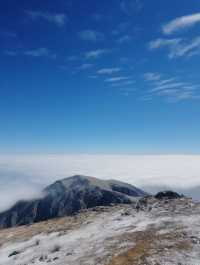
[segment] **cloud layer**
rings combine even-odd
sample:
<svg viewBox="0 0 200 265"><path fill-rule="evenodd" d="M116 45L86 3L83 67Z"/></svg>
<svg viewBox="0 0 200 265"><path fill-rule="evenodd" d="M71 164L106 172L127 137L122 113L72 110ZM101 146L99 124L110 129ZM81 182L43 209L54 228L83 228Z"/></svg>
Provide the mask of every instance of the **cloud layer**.
<svg viewBox="0 0 200 265"><path fill-rule="evenodd" d="M200 171L199 156L146 156L124 155L12 155L2 156L0 158L0 210L3 210L11 205L18 199L35 197L40 195L42 188L56 180L76 174L81 174L95 176L104 179L108 179L113 178L130 183L139 187L151 186L155 187L160 186L169 186L173 188L192 188L200 185Z"/></svg>

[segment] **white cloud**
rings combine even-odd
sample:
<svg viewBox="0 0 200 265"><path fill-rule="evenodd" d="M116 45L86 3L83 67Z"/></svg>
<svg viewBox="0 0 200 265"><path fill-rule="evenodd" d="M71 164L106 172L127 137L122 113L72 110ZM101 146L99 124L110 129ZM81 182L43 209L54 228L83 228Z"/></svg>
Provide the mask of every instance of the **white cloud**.
<svg viewBox="0 0 200 265"><path fill-rule="evenodd" d="M198 23L200 23L200 13L195 13L197 14L193 14L185 16L179 17L166 24L162 27L162 30L164 34L168 35L175 32L185 29L189 28L197 24Z"/></svg>
<svg viewBox="0 0 200 265"><path fill-rule="evenodd" d="M25 11L26 13L31 19L36 20L41 19L51 23L53 23L60 27L65 25L68 19L67 15L65 14L53 14L48 12L34 11Z"/></svg>
<svg viewBox="0 0 200 265"><path fill-rule="evenodd" d="M147 47L151 50L161 49L164 48L168 50L168 57L171 59L183 57L187 57L187 58L198 55L200 54L200 35L192 39L186 38L159 38L150 42ZM196 13L191 15L179 17L166 24L162 27L162 31L164 35L169 35L173 33L193 26L200 22L200 13Z"/></svg>
<svg viewBox="0 0 200 265"><path fill-rule="evenodd" d="M170 83L176 80L175 78L168 78L170 79L165 79L161 80L158 82L156 83L160 86L165 85Z"/></svg>
<svg viewBox="0 0 200 265"><path fill-rule="evenodd" d="M185 40L179 38L177 39L162 39L162 38L151 41L148 46L149 46L149 49L152 50L163 48L167 48L169 52L168 55L170 59L172 59L180 57L189 57L200 54L200 37L197 37L189 41L185 41Z"/></svg>
<svg viewBox="0 0 200 265"><path fill-rule="evenodd" d="M183 87L182 86L181 90L178 88L173 88L175 89L170 88L168 89L164 89L157 92L157 96L162 96L167 97L170 102L177 102L185 100L190 100L199 99L200 97L196 95L190 90L188 90Z"/></svg>
<svg viewBox="0 0 200 265"><path fill-rule="evenodd" d="M160 80L161 76L159 73L148 72L143 75L143 76L146 81L155 81Z"/></svg>
<svg viewBox="0 0 200 265"><path fill-rule="evenodd" d="M27 50L22 53L25 55L35 57L47 56L47 58L50 54L50 51L46 48L39 48L37 49Z"/></svg>
<svg viewBox="0 0 200 265"><path fill-rule="evenodd" d="M132 26L131 25L129 22L120 22L122 23L118 24L114 30L111 31L112 35L116 36L121 34L125 34L126 31L127 33L128 28Z"/></svg>
<svg viewBox="0 0 200 265"><path fill-rule="evenodd" d="M98 50L93 50L85 53L86 60L87 59L96 59L109 52L109 50L105 49L96 49Z"/></svg>
<svg viewBox="0 0 200 265"><path fill-rule="evenodd" d="M87 29L89 30L84 30L78 33L78 34L80 38L81 39L85 41L97 42L100 41L104 40L104 38L105 38L103 33L97 31L91 30Z"/></svg>
<svg viewBox="0 0 200 265"><path fill-rule="evenodd" d="M194 39L190 42L189 43L183 44L179 46L179 51L178 48L174 55L175 56L182 56L186 55L190 57L199 53L200 53L200 37L198 37Z"/></svg>
<svg viewBox="0 0 200 265"><path fill-rule="evenodd" d="M149 46L149 49L154 50L154 49L158 49L164 47L176 47L181 41L181 39L180 38L176 39L166 39L161 38L154 40L150 42L148 46Z"/></svg>
<svg viewBox="0 0 200 265"><path fill-rule="evenodd" d="M132 37L128 35L123 35L125 36L122 36L116 41L120 44L129 43L132 39Z"/></svg>
<svg viewBox="0 0 200 265"><path fill-rule="evenodd" d="M97 71L97 74L102 75L108 75L120 72L121 69L116 67L117 68L103 68Z"/></svg>
<svg viewBox="0 0 200 265"><path fill-rule="evenodd" d="M140 12L143 8L143 4L141 0L122 0L120 3L120 7L123 12L128 15L132 15L131 14Z"/></svg>
<svg viewBox="0 0 200 265"><path fill-rule="evenodd" d="M67 57L67 61L74 61L78 60L78 56L74 55Z"/></svg>
<svg viewBox="0 0 200 265"><path fill-rule="evenodd" d="M56 59L56 54L51 52L49 49L43 47L41 48L32 49L26 50L6 50L4 53L9 56L16 56L20 55L34 57L47 57L52 59Z"/></svg>
<svg viewBox="0 0 200 265"><path fill-rule="evenodd" d="M108 179L112 178L131 183L139 187L146 186L170 186L173 188L186 188L200 186L200 156L168 155L159 156L145 155L138 156L136 155L50 155L0 155L0 209L2 209L19 199L26 197L30 191L32 196L38 195L38 189L40 189L56 180L76 174L81 174L98 177L104 179Z"/></svg>
<svg viewBox="0 0 200 265"><path fill-rule="evenodd" d="M129 77L123 76L120 76L116 77L108 78L104 81L112 83L114 82L118 82L121 81L128 80L131 78Z"/></svg>
<svg viewBox="0 0 200 265"><path fill-rule="evenodd" d="M93 67L93 64L86 63L82 64L82 65L78 67L78 70L85 70L89 69Z"/></svg>
<svg viewBox="0 0 200 265"><path fill-rule="evenodd" d="M144 76L145 80L149 82L150 86L151 87L147 93L147 96L151 95L152 96L161 96L167 98L167 100L175 102L183 100L195 99L195 100L200 98L199 94L200 86L191 83L176 81L179 79L174 77L166 79L162 79L162 75L155 73L145 73Z"/></svg>
<svg viewBox="0 0 200 265"><path fill-rule="evenodd" d="M118 83L119 82L115 83L116 82L112 83L112 87L121 87L122 88L134 85L136 82L135 80L128 80L126 81L122 81ZM132 88L131 90L133 90ZM127 91L127 88L126 89Z"/></svg>
<svg viewBox="0 0 200 265"><path fill-rule="evenodd" d="M158 85L154 88L151 90L151 92L162 91L171 89L176 88L182 88L186 85L187 85L186 83L182 82L168 82L167 84L159 85Z"/></svg>

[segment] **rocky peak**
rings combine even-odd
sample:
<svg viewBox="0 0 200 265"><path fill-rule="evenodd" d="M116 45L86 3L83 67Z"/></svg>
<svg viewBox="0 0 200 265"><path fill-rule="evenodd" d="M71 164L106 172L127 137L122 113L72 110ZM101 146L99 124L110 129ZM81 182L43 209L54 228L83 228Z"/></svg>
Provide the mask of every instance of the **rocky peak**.
<svg viewBox="0 0 200 265"><path fill-rule="evenodd" d="M103 180L92 177L76 175L75 176L59 180L44 189L44 197L35 200L18 202L14 207L0 214L0 228L11 227L21 225L29 224L50 219L74 214L81 210L98 206L107 206L111 204L127 204L132 202L135 198L145 196L145 192L131 185L125 183L112 180Z"/></svg>

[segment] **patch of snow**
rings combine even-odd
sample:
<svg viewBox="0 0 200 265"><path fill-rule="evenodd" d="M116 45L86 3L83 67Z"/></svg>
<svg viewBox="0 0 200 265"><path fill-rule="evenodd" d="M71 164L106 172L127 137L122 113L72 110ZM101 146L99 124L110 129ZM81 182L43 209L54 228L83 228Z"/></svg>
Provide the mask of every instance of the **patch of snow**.
<svg viewBox="0 0 200 265"><path fill-rule="evenodd" d="M148 257L149 264L173 265L177 264L186 265L199 265L200 257L200 204L193 205L187 199L174 201L153 203L150 212L147 208L138 212L131 206L123 206L123 208L117 208L113 207L111 211L99 213L94 219L85 221L79 228L71 230L46 234L39 234L26 241L13 243L4 244L0 249L0 265L29 265L33 263L36 265L46 264L59 265L103 265L111 255L118 254L133 247L137 242L126 239L125 234L143 231L155 231L156 235L163 237L163 241L159 243L164 251L161 256L159 251ZM183 249L173 248L174 244L178 242L183 239L192 244L189 252ZM170 233L172 236L172 242L163 236ZM10 257L8 256L16 251L19 253ZM181 234L181 238L176 238L176 234Z"/></svg>
<svg viewBox="0 0 200 265"><path fill-rule="evenodd" d="M128 216L123 216L123 210L118 210L117 212L111 213L103 213L93 222L83 225L79 229L70 231L63 235L59 235L59 233L52 233L48 235L40 234L27 241L13 244L5 245L0 249L0 265L21 265L28 264L34 261L34 264L42 264L39 260L41 257L43 264L44 264L51 260L53 264L63 265L67 263L68 265L81 264L83 265L88 264L97 264L96 262L109 254L109 249L118 243L119 250L120 249L130 248L130 243L122 242L124 243L118 242L116 238L126 232L141 231L146 229L146 228L151 222L144 212L142 212L133 217L132 215ZM20 253L10 257L8 256L15 251ZM57 245L58 251L54 251ZM54 260L57 256L59 259Z"/></svg>

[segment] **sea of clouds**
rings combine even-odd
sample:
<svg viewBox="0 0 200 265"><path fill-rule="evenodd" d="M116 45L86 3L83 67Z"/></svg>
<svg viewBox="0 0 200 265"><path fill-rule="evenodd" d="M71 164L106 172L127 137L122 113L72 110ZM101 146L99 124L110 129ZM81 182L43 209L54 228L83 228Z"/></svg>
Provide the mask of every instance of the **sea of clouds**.
<svg viewBox="0 0 200 265"><path fill-rule="evenodd" d="M3 211L15 203L18 199L29 199L41 196L41 191L46 185L50 184L56 180L78 174L93 176L104 179L117 179L154 192L159 190L168 188L184 192L200 199L200 156L184 155L107 155L88 155L84 154L78 155L48 155L32 155L0 155L0 211Z"/></svg>

